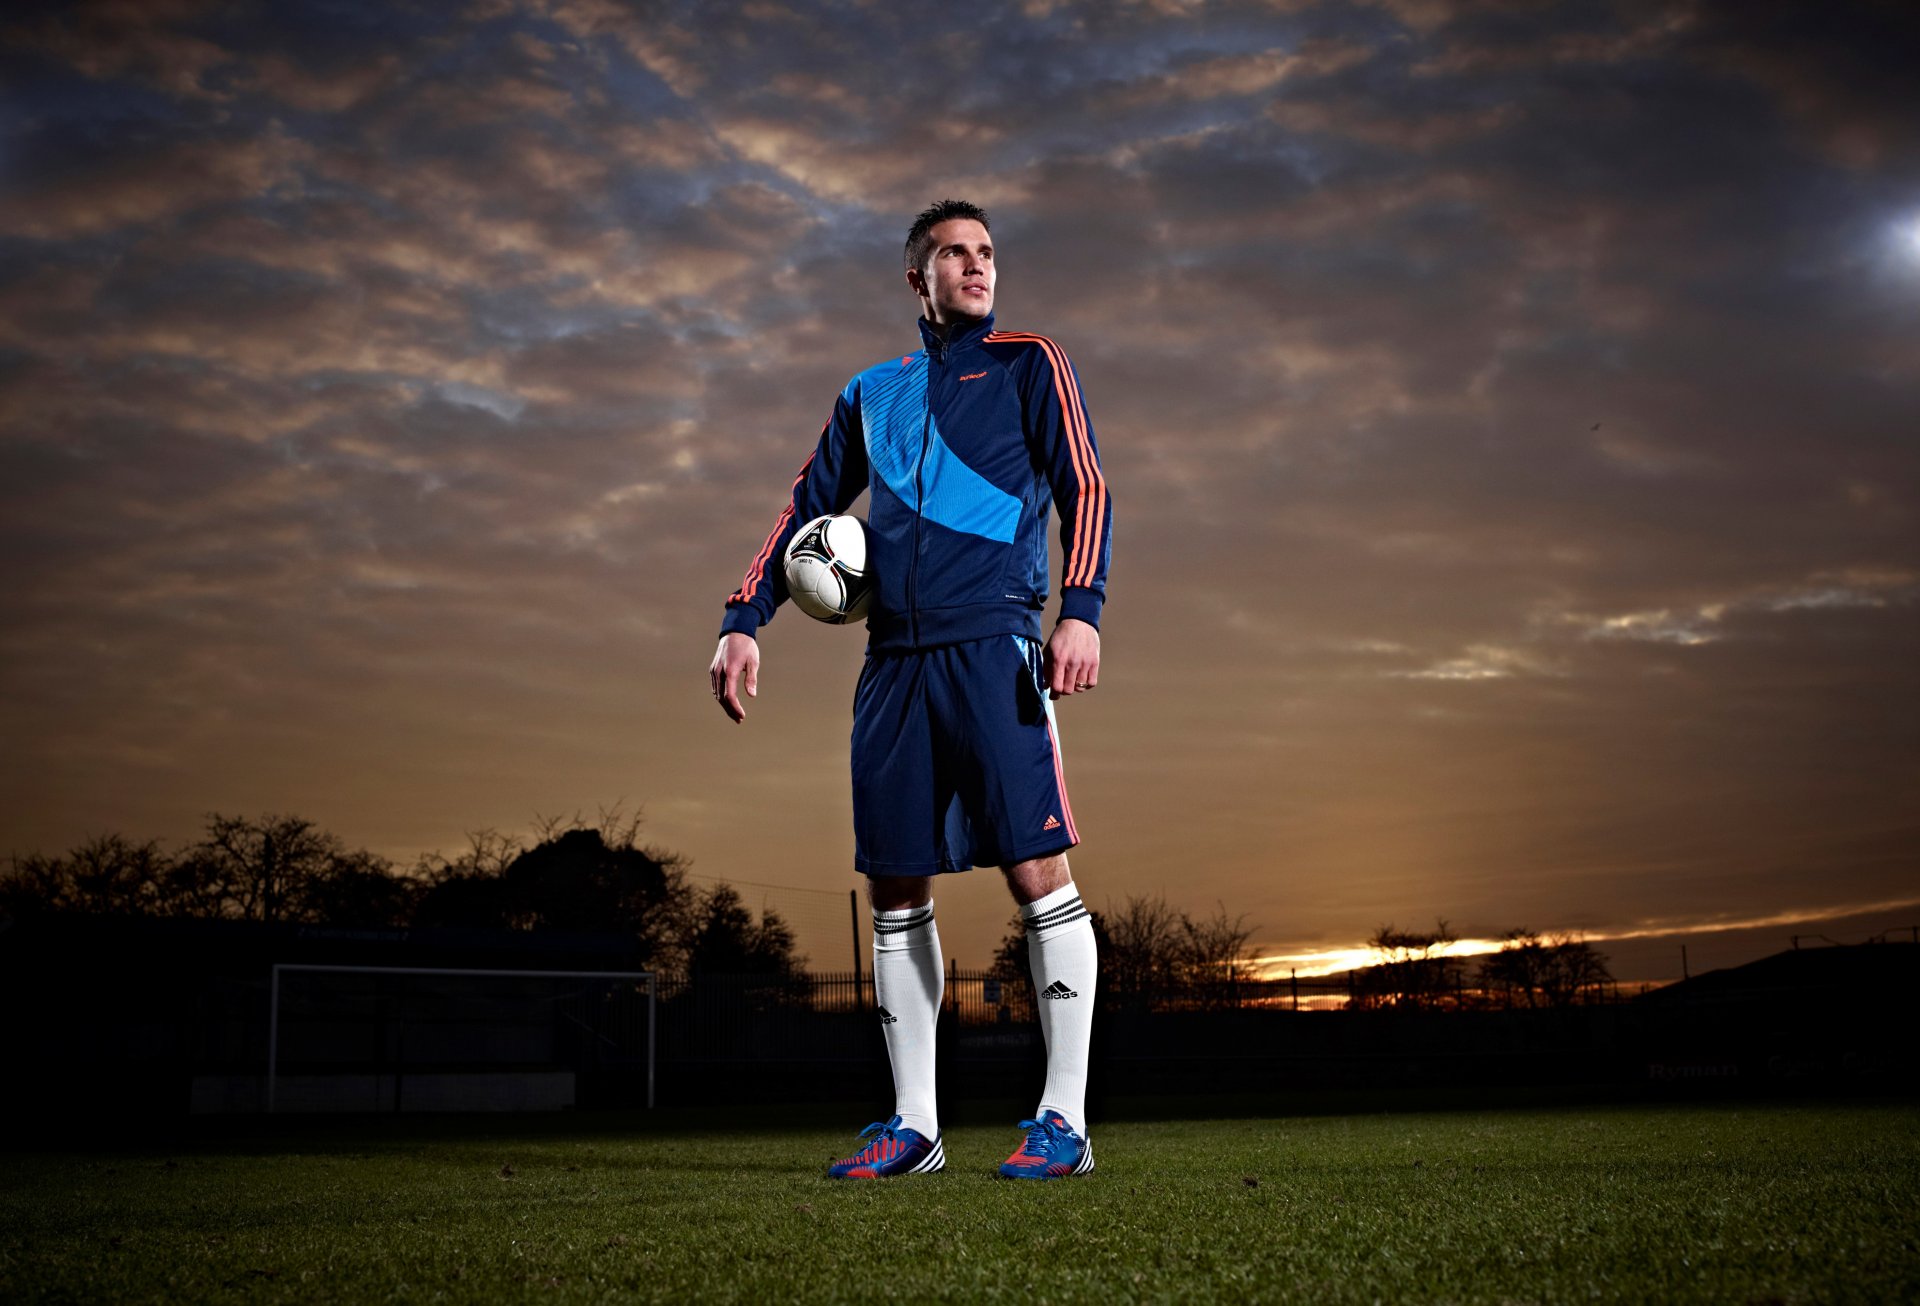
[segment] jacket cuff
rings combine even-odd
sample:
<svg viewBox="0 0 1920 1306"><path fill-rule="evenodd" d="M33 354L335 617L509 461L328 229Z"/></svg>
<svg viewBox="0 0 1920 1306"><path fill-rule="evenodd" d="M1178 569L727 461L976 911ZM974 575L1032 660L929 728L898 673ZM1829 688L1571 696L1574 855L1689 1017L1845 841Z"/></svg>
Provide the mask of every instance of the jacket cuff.
<svg viewBox="0 0 1920 1306"><path fill-rule="evenodd" d="M1102 596L1093 589L1075 586L1063 588L1060 618L1080 620L1098 629L1103 602Z"/></svg>
<svg viewBox="0 0 1920 1306"><path fill-rule="evenodd" d="M720 629L721 638L730 633L740 633L757 639L757 630L761 623L758 612L750 605L738 604L728 607Z"/></svg>

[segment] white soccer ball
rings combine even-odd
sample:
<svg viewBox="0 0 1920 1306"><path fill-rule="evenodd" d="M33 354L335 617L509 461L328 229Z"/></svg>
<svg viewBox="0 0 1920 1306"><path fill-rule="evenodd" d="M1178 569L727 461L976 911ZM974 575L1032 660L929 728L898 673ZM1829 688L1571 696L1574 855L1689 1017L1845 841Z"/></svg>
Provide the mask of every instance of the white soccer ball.
<svg viewBox="0 0 1920 1306"><path fill-rule="evenodd" d="M869 609L873 593L873 577L869 569L865 523L858 517L842 514L824 514L798 529L783 555L785 575L791 597L800 610L821 621L838 624L861 619Z"/></svg>

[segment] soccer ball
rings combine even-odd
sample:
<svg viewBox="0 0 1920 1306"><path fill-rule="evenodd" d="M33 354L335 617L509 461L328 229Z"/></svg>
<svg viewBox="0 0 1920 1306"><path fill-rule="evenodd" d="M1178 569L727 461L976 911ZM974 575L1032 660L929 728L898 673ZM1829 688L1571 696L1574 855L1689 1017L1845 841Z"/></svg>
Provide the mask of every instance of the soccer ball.
<svg viewBox="0 0 1920 1306"><path fill-rule="evenodd" d="M784 567L790 595L800 609L820 621L839 624L864 618L873 596L873 577L868 568L867 538L863 521L852 515L826 514L811 521L797 531L785 552Z"/></svg>

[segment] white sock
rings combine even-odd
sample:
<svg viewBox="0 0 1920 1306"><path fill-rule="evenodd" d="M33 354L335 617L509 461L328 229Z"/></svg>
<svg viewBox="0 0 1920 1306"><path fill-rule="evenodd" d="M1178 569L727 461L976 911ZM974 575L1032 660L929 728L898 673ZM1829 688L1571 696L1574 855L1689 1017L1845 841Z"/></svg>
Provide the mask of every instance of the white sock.
<svg viewBox="0 0 1920 1306"><path fill-rule="evenodd" d="M896 1088L896 1112L904 1125L931 1139L938 1136L935 1060L936 1023L944 991L943 960L931 900L926 906L893 911L873 911L873 935L875 991Z"/></svg>
<svg viewBox="0 0 1920 1306"><path fill-rule="evenodd" d="M1025 926L1039 1016L1048 1055L1046 1083L1036 1117L1048 1110L1059 1111L1076 1133L1086 1137L1085 1098L1090 1039L1097 972L1097 948L1090 917L1072 882L1019 910Z"/></svg>

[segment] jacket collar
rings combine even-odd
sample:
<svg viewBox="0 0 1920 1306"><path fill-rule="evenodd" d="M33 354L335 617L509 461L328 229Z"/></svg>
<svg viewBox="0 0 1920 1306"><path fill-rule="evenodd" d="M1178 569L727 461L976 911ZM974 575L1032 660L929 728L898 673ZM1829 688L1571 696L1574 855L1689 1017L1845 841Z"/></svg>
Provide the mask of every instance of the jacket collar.
<svg viewBox="0 0 1920 1306"><path fill-rule="evenodd" d="M931 355L973 345L993 329L994 318L991 313L965 326L956 325L944 339L939 329L922 317L917 321L925 349Z"/></svg>

